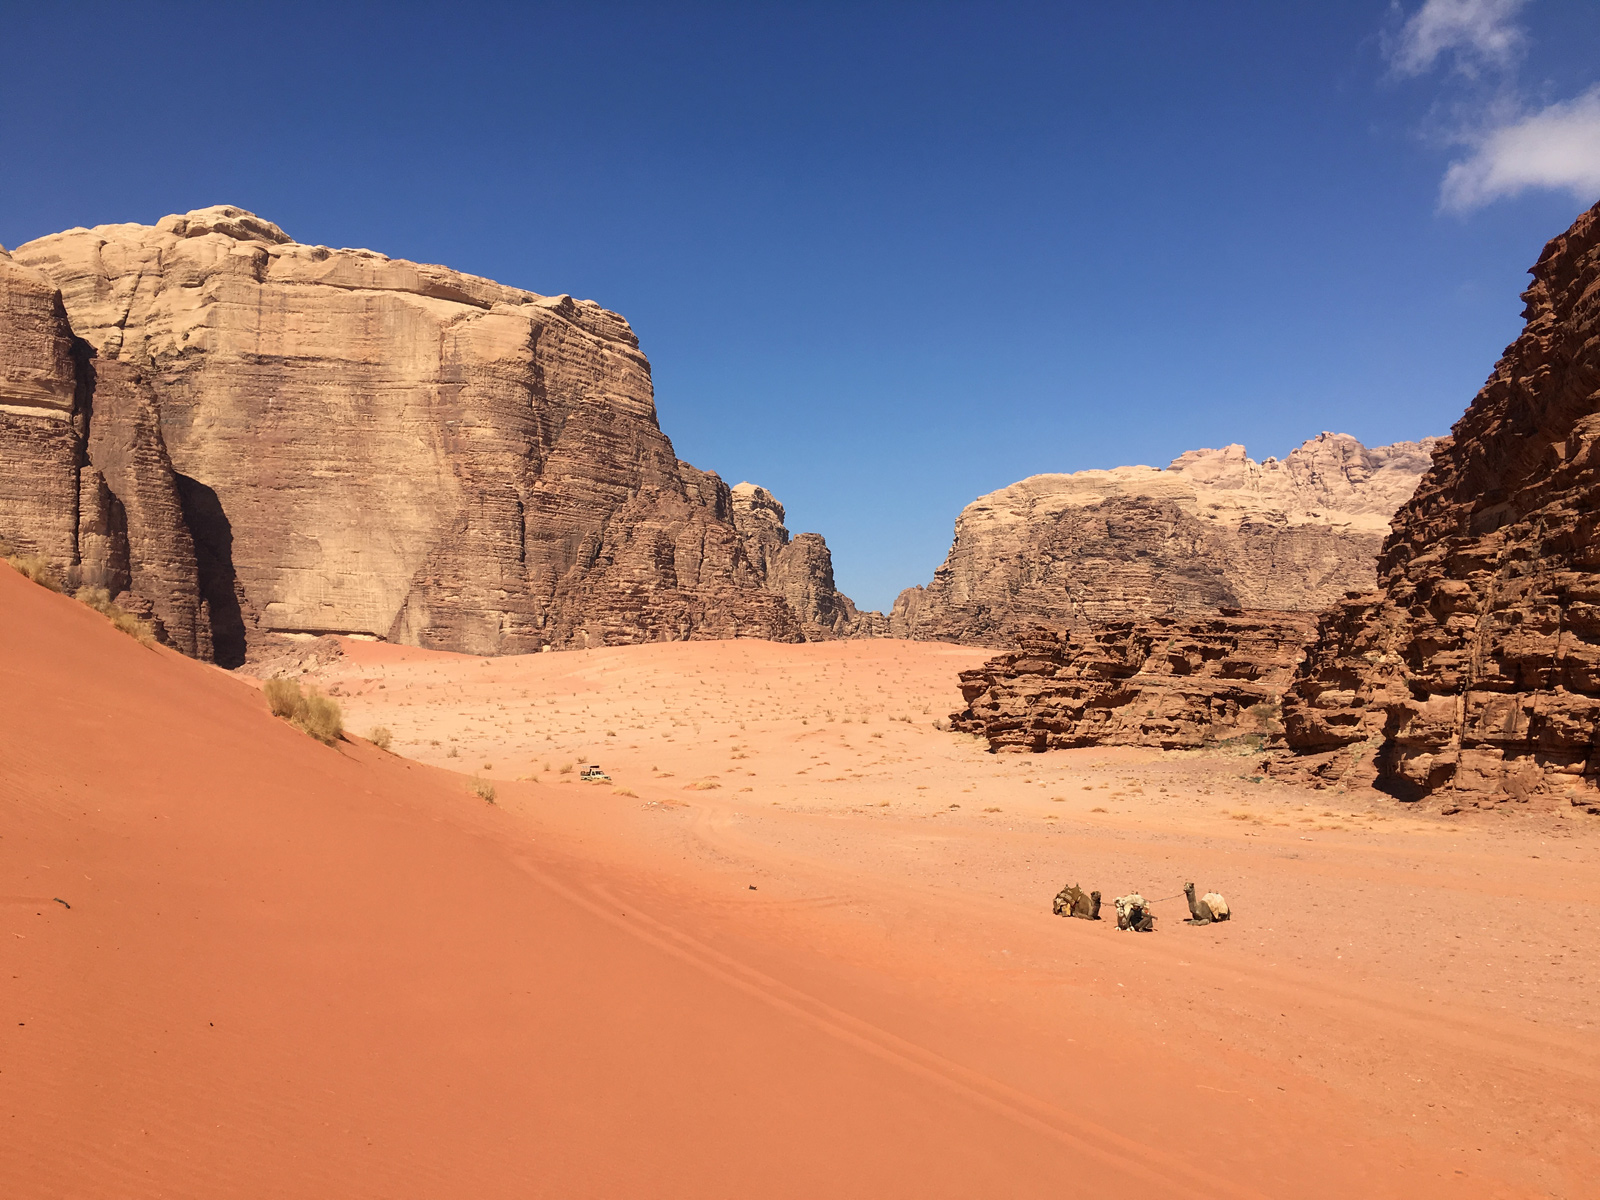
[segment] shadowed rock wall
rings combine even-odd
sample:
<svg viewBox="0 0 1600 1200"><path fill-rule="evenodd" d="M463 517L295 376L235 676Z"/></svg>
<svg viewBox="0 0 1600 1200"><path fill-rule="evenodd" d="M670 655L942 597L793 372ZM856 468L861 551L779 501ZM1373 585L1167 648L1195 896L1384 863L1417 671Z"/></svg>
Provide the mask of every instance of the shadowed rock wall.
<svg viewBox="0 0 1600 1200"><path fill-rule="evenodd" d="M1321 617L1319 638L1285 699L1286 737L1298 755L1275 765L1275 771L1320 782L1366 778L1408 800L1432 796L1445 807L1513 802L1569 803L1600 812L1596 742L1600 726L1600 210L1598 205L1545 247L1524 297L1526 324L1453 430L1435 449L1433 465L1408 503L1399 509L1378 565L1379 591L1346 599Z"/></svg>

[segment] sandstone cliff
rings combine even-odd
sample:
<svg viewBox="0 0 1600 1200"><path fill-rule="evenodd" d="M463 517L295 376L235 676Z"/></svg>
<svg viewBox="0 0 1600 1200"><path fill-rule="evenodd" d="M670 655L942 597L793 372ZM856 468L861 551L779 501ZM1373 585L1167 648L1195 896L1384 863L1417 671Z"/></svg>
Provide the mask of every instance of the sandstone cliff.
<svg viewBox="0 0 1600 1200"><path fill-rule="evenodd" d="M203 619L195 551L182 515L176 480L149 396L140 374L120 364L93 365L87 346L75 338L54 283L0 250L0 538L19 551L47 558L66 584L106 587L124 608L149 620L158 638L188 653L208 655L211 647Z"/></svg>
<svg viewBox="0 0 1600 1200"><path fill-rule="evenodd" d="M1274 769L1320 781L1369 780L1406 799L1434 796L1444 808L1515 800L1573 804L1599 812L1600 656L1600 209L1597 205L1544 249L1524 297L1526 325L1454 429L1411 499L1398 511L1378 565L1380 591L1348 598L1322 615L1320 635L1285 700L1286 738L1299 755Z"/></svg>
<svg viewBox="0 0 1600 1200"><path fill-rule="evenodd" d="M1193 748L1250 735L1265 739L1281 731L1276 717L1280 698L1316 627L1313 615L1274 611L1256 612L1227 609L1202 617L1118 623L1070 634L1038 629L1023 637L1019 648L960 675L966 709L951 715L952 727L986 737L991 749L1039 751L1092 745L1142 745L1168 749Z"/></svg>
<svg viewBox="0 0 1600 1200"><path fill-rule="evenodd" d="M822 536L805 532L792 539L784 525L785 509L767 489L744 481L731 489L734 522L752 560L757 566L769 591L782 596L801 622L808 640L887 636L887 619L879 612L859 612L851 600L836 589L831 554Z"/></svg>
<svg viewBox="0 0 1600 1200"><path fill-rule="evenodd" d="M930 584L902 592L889 619L892 636L1002 646L1035 625L1054 627L1201 615L1223 607L1314 612L1347 591L1375 585L1374 563L1392 513L1411 493L1429 461L1429 441L1368 449L1347 435L1324 433L1297 448L1285 460L1252 461L1241 446L1187 452L1163 470L1140 466L1035 476L980 498L959 514L952 548Z"/></svg>
<svg viewBox="0 0 1600 1200"><path fill-rule="evenodd" d="M234 666L259 632L362 633L438 648L487 653L660 639L756 636L791 641L838 628L851 605L834 591L825 546L781 555L773 578L745 545L729 488L715 475L679 462L656 421L649 365L625 319L588 301L543 296L435 266L296 243L276 225L234 207L215 207L160 221L72 230L23 245L0 268L0 317L21 332L1 343L0 533L145 594L178 645ZM61 353L77 336L83 363L75 374ZM126 562L113 528L127 517Z"/></svg>

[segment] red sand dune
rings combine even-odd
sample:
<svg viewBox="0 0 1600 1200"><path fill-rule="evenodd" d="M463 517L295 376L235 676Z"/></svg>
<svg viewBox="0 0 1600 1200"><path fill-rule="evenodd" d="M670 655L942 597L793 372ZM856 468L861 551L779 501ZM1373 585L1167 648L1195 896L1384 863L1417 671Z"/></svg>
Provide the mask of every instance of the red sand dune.
<svg viewBox="0 0 1600 1200"><path fill-rule="evenodd" d="M7 1197L531 1197L1425 1196L1582 1195L1595 1163L1593 1042L1472 1011L1456 1022L1415 999L1389 1007L1332 961L1288 977L1255 969L1245 923L1163 941L1048 917L1048 896L1011 899L884 865L902 842L839 814L803 812L748 822L732 797L711 792L679 809L572 785L501 782L497 807L467 796L462 778L354 743L325 748L271 717L248 683L121 636L96 614L0 568L0 978L5 996L0 1054L0 1188ZM1395 1129L1387 1106L1296 1067L1293 1050L1314 1023L1377 1093L1395 1090L1383 1074L1427 1060L1447 1092L1457 1077L1469 1121ZM940 831L1003 878L1042 842L974 821ZM1478 1097L1502 1092L1545 1099L1463 1145L1483 1123ZM1440 866L1427 847L1404 863L1387 850L1379 873L1417 891ZM1092 862L1129 831L1110 827L1078 857ZM1536 1134L1552 1148L1529 1165L1514 1149ZM1342 858L1311 867L1324 883L1349 873ZM1264 1008L1283 1011L1277 1033L1262 1033ZM1250 1037L1227 1035L1235 1006Z"/></svg>

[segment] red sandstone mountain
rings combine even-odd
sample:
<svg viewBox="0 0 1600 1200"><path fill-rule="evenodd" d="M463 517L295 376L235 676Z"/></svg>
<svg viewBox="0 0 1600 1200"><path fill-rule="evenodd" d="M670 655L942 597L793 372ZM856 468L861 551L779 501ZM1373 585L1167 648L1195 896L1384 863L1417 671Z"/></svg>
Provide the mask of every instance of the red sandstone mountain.
<svg viewBox="0 0 1600 1200"><path fill-rule="evenodd" d="M235 665L260 634L357 632L430 647L492 653L661 639L754 636L789 641L853 632L854 607L835 590L826 543L767 523L747 542L730 489L716 475L680 462L657 423L649 365L625 319L589 301L543 296L446 269L355 250L300 245L272 223L234 207L213 207L157 222L74 229L20 246L0 266L0 537L81 581L104 586L157 623L161 638L184 651Z"/></svg>
<svg viewBox="0 0 1600 1200"><path fill-rule="evenodd" d="M1322 615L1320 637L1285 699L1286 738L1300 756L1279 768L1327 781L1355 775L1408 798L1436 795L1446 806L1536 798L1594 808L1600 711L1600 205L1545 247L1524 293L1526 325L1452 431L1414 495L1397 513L1379 563L1380 592L1348 599Z"/></svg>

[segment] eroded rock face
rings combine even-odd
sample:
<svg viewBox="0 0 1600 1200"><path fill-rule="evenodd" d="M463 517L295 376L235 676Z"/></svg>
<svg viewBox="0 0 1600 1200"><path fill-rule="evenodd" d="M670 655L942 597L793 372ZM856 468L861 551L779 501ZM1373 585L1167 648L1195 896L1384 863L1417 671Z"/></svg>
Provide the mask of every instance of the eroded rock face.
<svg viewBox="0 0 1600 1200"><path fill-rule="evenodd" d="M901 593L889 618L892 636L1003 646L1036 624L1053 627L1200 615L1221 607L1314 612L1349 590L1375 586L1374 564L1392 513L1410 494L1429 462L1429 441L1368 449L1349 435L1323 433L1281 460L1254 462L1239 445L1187 452L1164 469L1131 467L1032 477L973 502L958 517L953 547L931 584Z"/></svg>
<svg viewBox="0 0 1600 1200"><path fill-rule="evenodd" d="M219 661L243 662L253 632L362 633L438 648L489 654L659 639L753 636L792 641L836 626L853 607L833 589L825 549L781 547L769 569L740 536L730 489L716 476L679 462L656 422L649 366L625 320L591 302L539 295L480 278L363 251L300 245L272 223L233 207L213 207L158 222L70 230L18 247L3 277L4 317L36 339L83 338L100 378L116 384L116 425L143 429L154 415L175 488L132 486L149 455L112 453L111 424L102 427L100 479L71 470L70 420L0 431L5 456L62 493L8 522L64 558L77 554L80 497L91 501L83 536L95 569L111 580L125 575L182 645L214 649ZM0 419L19 406L70 414L74 377L52 373L50 353L25 354L33 366L5 368ZM183 566L182 538L134 535L138 522L171 532L174 495L191 540L193 567ZM132 556L117 557L117 512L102 487L121 500ZM0 490L0 529L14 500Z"/></svg>
<svg viewBox="0 0 1600 1200"><path fill-rule="evenodd" d="M1225 609L1204 617L1116 623L1071 633L1036 629L1021 639L1019 648L960 675L966 709L951 715L952 727L986 737L992 750L1036 751L1094 745L1139 745L1168 749L1193 748L1257 734L1264 740L1278 732L1277 704L1316 627L1312 614Z"/></svg>
<svg viewBox="0 0 1600 1200"><path fill-rule="evenodd" d="M1350 598L1322 616L1319 638L1285 699L1286 737L1298 754L1273 769L1323 782L1368 778L1405 799L1434 796L1443 807L1515 801L1567 804L1598 810L1596 737L1600 726L1600 210L1597 205L1545 248L1524 293L1526 325L1447 439L1436 447L1433 466L1396 518L1379 563L1380 591Z"/></svg>
<svg viewBox="0 0 1600 1200"><path fill-rule="evenodd" d="M150 621L158 639L189 654L210 657L211 646L201 608L195 551L182 513L177 484L147 387L138 371L118 362L94 363L90 348L74 337L57 289L47 277L0 252L0 531L0 537L19 551L46 557L64 583L106 588L121 607Z"/></svg>
<svg viewBox="0 0 1600 1200"><path fill-rule="evenodd" d="M201 596L195 547L184 516L177 480L160 431L159 419L149 387L137 368L116 361L95 366L88 443L88 463L80 476L80 554L82 583L108 588L124 608L150 619L162 641L191 656L212 658L211 624ZM89 530L102 531L103 558L87 549L86 540ZM93 491L94 501L86 504L85 491Z"/></svg>
<svg viewBox="0 0 1600 1200"><path fill-rule="evenodd" d="M61 569L77 562L78 472L83 459L84 421L72 331L56 288L46 276L22 265L0 249L0 469L0 536L21 552L41 555Z"/></svg>
<svg viewBox="0 0 1600 1200"><path fill-rule="evenodd" d="M822 535L806 532L792 538L784 525L785 509L767 489L744 481L732 488L733 518L751 558L760 571L768 590L784 598L803 626L808 640L887 636L887 620L880 612L859 612L851 600L836 589L831 554Z"/></svg>

